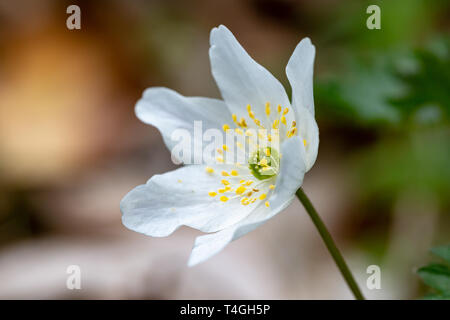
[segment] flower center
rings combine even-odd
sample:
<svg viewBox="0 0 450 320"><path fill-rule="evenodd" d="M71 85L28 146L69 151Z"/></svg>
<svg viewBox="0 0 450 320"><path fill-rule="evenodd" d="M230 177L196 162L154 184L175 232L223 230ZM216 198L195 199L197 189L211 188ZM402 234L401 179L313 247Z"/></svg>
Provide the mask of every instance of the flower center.
<svg viewBox="0 0 450 320"><path fill-rule="evenodd" d="M270 183L269 179L274 178L278 175L280 168L280 161L281 155L278 151L279 145L274 142L279 142L280 130L287 139L297 135L297 126L295 121L288 123L286 116L289 112L289 108L284 108L279 104L272 113L270 102L265 103L265 115L267 119L264 122L257 118L250 105L247 105L248 118L242 117L239 120L236 114L232 114L232 119L237 128L232 129L228 124L224 124L222 128L226 133L233 132L244 139L240 142L236 142L236 146L243 154L247 155L249 173L241 175L237 170L225 171L221 171L221 182L222 186L216 190L208 192L210 197L216 197L223 202L238 198L241 204L245 206L252 204L259 200L264 201L266 208L270 206L268 199L275 189L275 185ZM219 163L233 164L225 159L225 153L231 152L234 148L225 144L217 150L218 155L215 160ZM213 168L207 166L206 170L207 174L215 175ZM270 128L264 128L263 122L268 123ZM234 165L238 168L242 168L241 164L237 162ZM248 123L254 122L253 129L249 127ZM251 152L245 148L242 142L246 145L250 147Z"/></svg>
<svg viewBox="0 0 450 320"><path fill-rule="evenodd" d="M249 168L254 177L259 180L263 180L268 179L278 174L280 161L279 160L279 155L278 151L274 148L270 147L264 147L266 148L261 148L253 152L253 153L249 158Z"/></svg>

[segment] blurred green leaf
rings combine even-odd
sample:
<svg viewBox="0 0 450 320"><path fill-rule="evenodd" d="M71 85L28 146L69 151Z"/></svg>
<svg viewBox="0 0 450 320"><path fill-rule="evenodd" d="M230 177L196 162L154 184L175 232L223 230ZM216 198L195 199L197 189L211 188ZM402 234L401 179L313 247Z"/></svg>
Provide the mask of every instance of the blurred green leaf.
<svg viewBox="0 0 450 320"><path fill-rule="evenodd" d="M431 106L436 106L447 120L450 116L450 61L449 57L450 47L450 39L443 38L433 42L431 48L418 50L414 51L414 70L407 72L401 72L397 74L400 80L405 84L408 89L406 94L402 97L393 101L393 105L407 116L421 108Z"/></svg>
<svg viewBox="0 0 450 320"><path fill-rule="evenodd" d="M421 268L417 272L422 279L425 284L436 290L436 293L432 293L428 294L423 298L428 299L450 299L450 268L446 265L433 263ZM450 262L450 245L448 246L443 246L434 248L430 251L436 255Z"/></svg>
<svg viewBox="0 0 450 320"><path fill-rule="evenodd" d="M436 247L431 249L431 252L437 256L438 256L450 263L450 245L446 245L448 246L444 246Z"/></svg>

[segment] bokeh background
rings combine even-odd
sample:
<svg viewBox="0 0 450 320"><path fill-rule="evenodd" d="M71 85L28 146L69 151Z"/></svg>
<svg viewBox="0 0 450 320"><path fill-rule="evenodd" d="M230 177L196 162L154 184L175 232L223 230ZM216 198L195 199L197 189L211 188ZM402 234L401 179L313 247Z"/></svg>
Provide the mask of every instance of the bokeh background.
<svg viewBox="0 0 450 320"><path fill-rule="evenodd" d="M416 274L417 268L431 261L430 247L450 242L450 129L449 2L444 0L348 1L242 0L64 1L0 0L0 298L41 299L119 298L196 299L202 298L345 299L353 298L307 215L298 201L264 226L228 246L222 253L193 269L185 266L197 231L184 227L168 238L151 238L129 231L121 223L119 201L132 188L152 176L175 168L157 130L138 122L133 107L147 86L168 86L185 95L220 97L210 72L208 56L209 29L222 23L230 28L249 53L289 88L284 68L296 44L307 35L317 47L314 93L321 140L317 162L305 179L304 187L331 231L368 299L420 299L428 290ZM382 267L382 290L368 290L366 268L373 263ZM66 7L73 3L81 7L81 30L66 29ZM73 264L81 266L81 290L66 289L66 267ZM381 7L381 30L366 29L366 9L370 3Z"/></svg>

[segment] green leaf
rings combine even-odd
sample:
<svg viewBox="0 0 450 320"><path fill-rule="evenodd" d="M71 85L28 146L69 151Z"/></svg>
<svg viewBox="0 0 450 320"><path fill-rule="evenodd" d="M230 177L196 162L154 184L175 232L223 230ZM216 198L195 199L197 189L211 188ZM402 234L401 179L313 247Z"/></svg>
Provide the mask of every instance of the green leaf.
<svg viewBox="0 0 450 320"><path fill-rule="evenodd" d="M436 247L431 249L431 252L437 256L438 256L450 263L450 245L445 245L447 246L442 246Z"/></svg>
<svg viewBox="0 0 450 320"><path fill-rule="evenodd" d="M442 295L446 296L450 296L450 268L444 265L438 264L430 264L430 265L423 267L418 270L418 274L423 280L427 285L435 289Z"/></svg>

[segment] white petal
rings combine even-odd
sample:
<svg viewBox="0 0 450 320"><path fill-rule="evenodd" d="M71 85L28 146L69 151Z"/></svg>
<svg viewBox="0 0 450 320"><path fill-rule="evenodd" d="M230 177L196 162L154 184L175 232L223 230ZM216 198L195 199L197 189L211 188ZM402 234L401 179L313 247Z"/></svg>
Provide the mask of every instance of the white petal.
<svg viewBox="0 0 450 320"><path fill-rule="evenodd" d="M174 141L171 137L175 130L186 129L190 134L191 139L186 147L190 150L194 150L194 143L197 143L204 148L206 144L201 142L203 132L208 129L216 129L221 130L224 121L232 121L231 116L226 105L223 101L215 99L198 97L185 97L170 89L159 87L155 87L145 90L143 96L136 104L135 111L138 118L145 123L150 124L158 128L162 135L168 149L171 150L176 145L184 141ZM194 135L194 121L202 121L202 127L199 135ZM193 164L194 151L188 163ZM179 157L175 157L178 163L182 162ZM197 162L198 164L203 162Z"/></svg>
<svg viewBox="0 0 450 320"><path fill-rule="evenodd" d="M286 73L292 88L292 104L296 111L302 107L310 111L314 117L313 79L313 74L315 54L315 48L312 44L309 38L304 38L296 47L286 67Z"/></svg>
<svg viewBox="0 0 450 320"><path fill-rule="evenodd" d="M197 237L189 260L188 265L192 266L204 261L221 251L230 242L237 239L261 225L287 207L292 201L297 190L302 184L305 171L304 161L302 160L303 154L302 143L300 137L294 137L284 142L282 148L283 156L281 162L281 169L274 194L270 199L270 208L265 207L263 202L259 203L258 207L247 217L234 225L216 233Z"/></svg>
<svg viewBox="0 0 450 320"><path fill-rule="evenodd" d="M231 199L232 194L225 194L231 198L226 202L220 201L221 193L214 197L209 197L208 192L224 188L220 181L225 178L220 175L221 170L231 171L232 168L240 173L238 177L226 177L231 183L238 182L244 174L249 174L249 170L245 168L240 169L230 165L215 165L215 173L207 173L203 165L192 165L183 167L165 174L153 176L145 185L141 185L130 191L121 201L122 221L127 228L150 236L161 237L169 235L179 227L183 225L198 229L204 232L215 232L237 223L251 213L255 208L257 203L246 206L241 205L238 199Z"/></svg>
<svg viewBox="0 0 450 320"><path fill-rule="evenodd" d="M295 110L296 118L301 138L306 140L305 152L306 170L308 171L314 164L317 156L319 140L319 132L317 124L314 118L313 75L315 52L315 48L312 44L309 38L305 38L296 47L290 59L286 68L286 72L292 88L292 105Z"/></svg>
<svg viewBox="0 0 450 320"><path fill-rule="evenodd" d="M257 118L267 125L265 111L265 104L267 102L276 107L279 103L284 107L290 107L290 102L282 85L270 72L253 60L239 43L233 35L225 26L221 25L211 31L210 40L211 47L209 52L211 63L212 73L221 92L223 97L231 112L236 114L239 117L248 117L246 107L249 103Z"/></svg>

